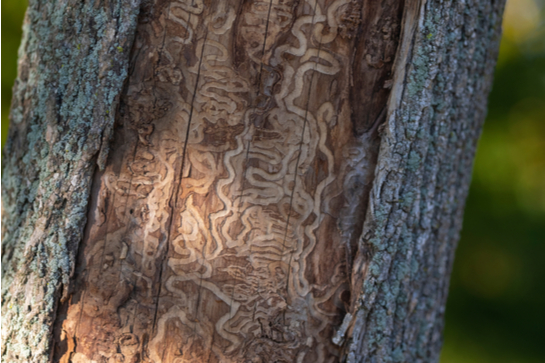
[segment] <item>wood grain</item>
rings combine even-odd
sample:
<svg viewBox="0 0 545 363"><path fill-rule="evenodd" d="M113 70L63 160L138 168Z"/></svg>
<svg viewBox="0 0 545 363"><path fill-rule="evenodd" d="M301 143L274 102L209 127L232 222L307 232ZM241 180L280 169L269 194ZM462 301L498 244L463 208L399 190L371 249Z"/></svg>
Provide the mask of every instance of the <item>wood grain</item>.
<svg viewBox="0 0 545 363"><path fill-rule="evenodd" d="M387 8L370 1L247 1L156 1L143 7L131 56L130 74L119 107L110 154L105 170L95 174L88 226L80 252L75 286L69 300L58 309L55 359L64 362L330 362L340 360L341 347L331 340L352 303L350 273L361 229L378 150L377 127L384 118L391 68L397 43L402 6L400 1L390 1Z"/></svg>

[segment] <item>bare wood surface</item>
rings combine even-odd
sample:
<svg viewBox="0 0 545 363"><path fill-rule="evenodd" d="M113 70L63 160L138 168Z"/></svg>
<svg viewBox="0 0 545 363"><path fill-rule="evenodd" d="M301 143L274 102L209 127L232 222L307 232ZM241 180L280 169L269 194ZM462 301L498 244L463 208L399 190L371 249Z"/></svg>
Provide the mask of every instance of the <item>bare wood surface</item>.
<svg viewBox="0 0 545 363"><path fill-rule="evenodd" d="M339 0L326 2L217 2L212 4L156 1L141 18L134 47L130 74L116 124L109 162L104 172L96 176L88 229L81 249L75 293L63 308L67 318L59 320L56 357L63 362L109 361L194 362L337 362L342 348L331 340L351 303L349 274L365 212L365 188L370 186L377 150L376 127L383 119L401 13L399 0L382 5ZM362 94L370 111L365 121L352 111Z"/></svg>

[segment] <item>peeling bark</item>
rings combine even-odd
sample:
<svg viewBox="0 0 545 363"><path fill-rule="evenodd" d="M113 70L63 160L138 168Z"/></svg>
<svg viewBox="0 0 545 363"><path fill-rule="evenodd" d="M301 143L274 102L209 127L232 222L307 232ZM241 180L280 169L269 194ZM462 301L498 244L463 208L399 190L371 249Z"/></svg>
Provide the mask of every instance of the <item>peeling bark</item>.
<svg viewBox="0 0 545 363"><path fill-rule="evenodd" d="M253 1L187 2L160 0L54 4L31 3L27 14L3 177L3 360L29 362L433 362L438 360L448 280L470 177L473 154L484 116L499 42L502 1L439 2L435 1Z"/></svg>

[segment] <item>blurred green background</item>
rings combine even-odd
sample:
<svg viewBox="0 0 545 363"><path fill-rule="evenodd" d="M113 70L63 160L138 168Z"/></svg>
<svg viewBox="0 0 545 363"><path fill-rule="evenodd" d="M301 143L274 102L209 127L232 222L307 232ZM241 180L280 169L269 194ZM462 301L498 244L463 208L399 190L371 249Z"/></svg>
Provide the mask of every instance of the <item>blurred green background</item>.
<svg viewBox="0 0 545 363"><path fill-rule="evenodd" d="M488 116L480 142L475 164L473 181L467 205L463 230L454 266L446 317L445 343L440 363L545 363L545 0L508 0L504 21L504 34L492 93L490 97ZM26 1L4 0L1 5L2 11L1 67L2 73L2 146L7 136L8 120L12 84L16 75L16 62Z"/></svg>

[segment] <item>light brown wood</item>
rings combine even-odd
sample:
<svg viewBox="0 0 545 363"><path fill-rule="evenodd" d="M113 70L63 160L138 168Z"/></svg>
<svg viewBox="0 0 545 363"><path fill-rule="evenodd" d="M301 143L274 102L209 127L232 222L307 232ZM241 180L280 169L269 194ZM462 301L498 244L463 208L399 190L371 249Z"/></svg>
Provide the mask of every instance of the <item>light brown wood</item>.
<svg viewBox="0 0 545 363"><path fill-rule="evenodd" d="M368 189L373 176L377 150L377 127L384 117L402 10L400 1L389 1L381 5L368 1L289 1L253 2L224 1L210 2L156 1L143 9L132 54L131 72L121 102L106 170L95 175L88 225L79 256L76 280L70 299L60 307L55 334L55 359L64 362L331 362L339 361L342 349L331 340L354 300L351 296L350 271L362 227Z"/></svg>

